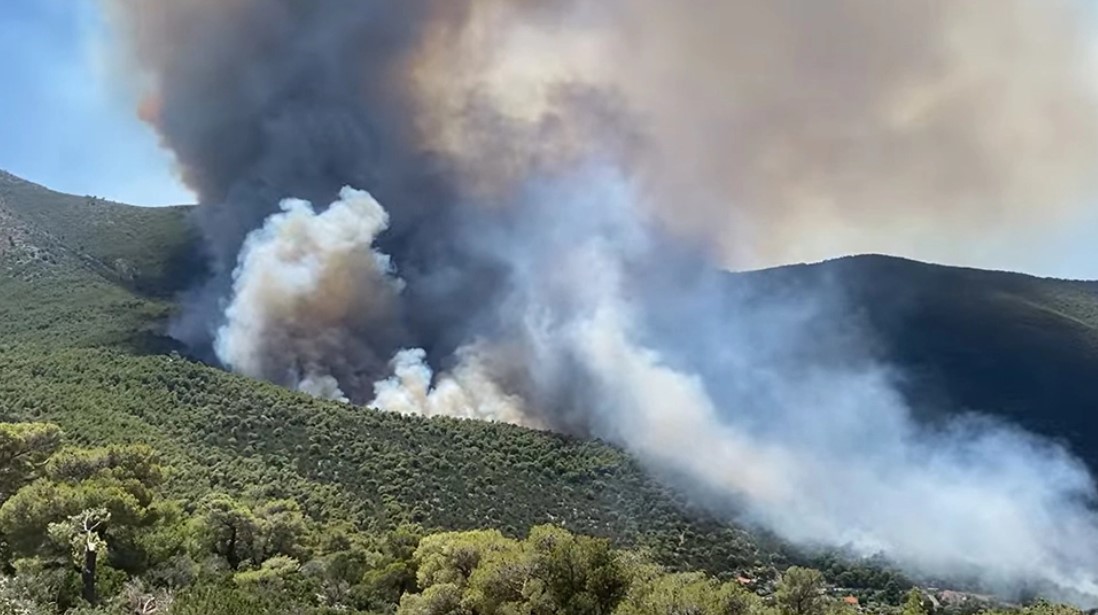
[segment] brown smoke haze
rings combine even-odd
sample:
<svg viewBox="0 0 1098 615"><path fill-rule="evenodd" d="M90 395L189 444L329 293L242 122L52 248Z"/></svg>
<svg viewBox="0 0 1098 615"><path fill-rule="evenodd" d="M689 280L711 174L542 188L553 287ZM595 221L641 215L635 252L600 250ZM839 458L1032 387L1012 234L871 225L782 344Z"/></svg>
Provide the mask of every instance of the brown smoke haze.
<svg viewBox="0 0 1098 615"><path fill-rule="evenodd" d="M736 514L800 543L884 553L914 574L967 574L1001 590L1026 582L1069 589L1098 603L1098 494L1088 470L1065 449L1009 426L969 417L930 427L919 423L896 387L894 370L868 356L873 334L837 324L845 313L842 289L823 286L779 295L730 281L724 270L870 251L974 264L987 241L1025 241L1078 213L1098 189L1098 92L1087 6L1070 0L196 0L104 0L144 96L138 115L155 128L201 202L196 215L213 266L209 281L186 296L173 334L231 370L320 396L396 412L495 420L599 436L626 448L651 465L689 475L706 501L743 501Z"/></svg>
<svg viewBox="0 0 1098 615"><path fill-rule="evenodd" d="M630 165L656 195L656 215L667 224L716 246L729 266L748 266L817 259L853 252L898 252L931 259L966 260L965 248L950 247L1000 232L1023 234L1070 214L1092 195L1098 151L1097 79L1079 5L1063 1L995 0L876 2L866 0L729 2L639 0L585 3L577 0L538 20L487 2L481 17L425 48L429 74L416 73L428 103L424 115L443 113L424 133L458 159L474 158L474 168L505 169L530 152L489 140L475 108L487 104L510 119L551 118L565 127L556 136L570 145L589 137L605 148L605 134L574 117L575 111L559 104L560 91L580 84L613 96L615 118L641 140L628 150Z"/></svg>
<svg viewBox="0 0 1098 615"><path fill-rule="evenodd" d="M443 155L465 189L490 192L514 186L533 170L567 162L594 151L618 157L653 192L654 214L672 228L707 241L729 266L746 267L860 252L889 252L947 261L966 260L965 245L996 233L1029 234L1072 213L1092 194L1098 151L1098 83L1081 6L1065 0L977 0L886 3L863 0L727 2L641 0L469 1L415 0L358 10L338 1L321 3L331 12L376 13L338 50L307 39L284 41L305 4L270 0L189 0L154 5L136 0L113 0L158 94L173 110L159 115L158 127L178 156L185 180L206 200L223 201L235 162L213 165L207 149L217 143L218 157L235 158L234 130L199 136L191 131L223 131L236 114L260 113L272 78L291 88L293 76L263 74L262 68L280 45L317 46L301 53L349 54L327 69L344 73L319 77L345 80L345 94L393 115L385 120L407 149ZM331 28L354 28L354 18ZM198 118L197 107L217 114ZM176 122L188 123L182 138Z"/></svg>

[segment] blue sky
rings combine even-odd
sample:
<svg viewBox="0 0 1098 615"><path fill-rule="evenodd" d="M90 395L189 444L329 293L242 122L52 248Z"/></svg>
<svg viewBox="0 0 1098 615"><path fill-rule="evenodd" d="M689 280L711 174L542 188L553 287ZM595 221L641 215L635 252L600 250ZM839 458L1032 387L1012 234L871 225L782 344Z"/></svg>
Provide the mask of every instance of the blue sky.
<svg viewBox="0 0 1098 615"><path fill-rule="evenodd" d="M160 147L154 134L134 116L135 103L110 55L110 35L100 13L98 0L0 0L0 168L61 191L99 196L133 204L154 205L193 202L193 197L173 175L171 156ZM1098 279L1098 203L1081 217L1068 221L1039 243L1002 241L984 247L983 253L970 255L968 261L982 267L1016 270L1059 277Z"/></svg>
<svg viewBox="0 0 1098 615"><path fill-rule="evenodd" d="M134 105L120 79L112 78L112 66L105 44L107 34L96 0L0 0L0 168L60 191L100 196L131 203L151 205L193 202L193 197L173 176L170 156L158 146L156 136L134 116Z"/></svg>

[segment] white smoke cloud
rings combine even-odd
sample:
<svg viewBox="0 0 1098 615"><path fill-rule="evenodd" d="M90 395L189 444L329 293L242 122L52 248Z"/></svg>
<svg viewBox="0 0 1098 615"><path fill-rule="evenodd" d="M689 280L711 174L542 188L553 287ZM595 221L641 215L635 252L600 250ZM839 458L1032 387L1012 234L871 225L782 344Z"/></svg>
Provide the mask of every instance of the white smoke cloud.
<svg viewBox="0 0 1098 615"><path fill-rule="evenodd" d="M537 195L521 229L510 229L528 247L518 258L508 242L492 247L511 259L516 300L507 304L523 306L516 335L525 339L536 368L570 356L591 384L584 401L595 434L620 444L653 466L685 473L715 493L736 496L746 506L745 515L797 543L850 548L865 555L883 553L915 574L977 576L1000 591L1016 590L1019 583L1047 583L1098 597L1098 519L1088 506L1096 500L1095 485L1084 466L1057 445L981 417L959 417L937 428L918 426L895 386L888 366L839 361L813 361L796 355L805 342L828 333L812 329L814 309L771 302L750 307L745 302L719 303L712 294L682 292L694 325L677 330L674 344L646 328L645 304L635 292L637 281L661 267L659 244L650 240L629 183L613 175L584 174L571 184ZM660 348L678 344L694 354L685 364ZM693 339L694 330L716 339Z"/></svg>
<svg viewBox="0 0 1098 615"><path fill-rule="evenodd" d="M318 398L347 403L350 401L341 389L338 382L333 376L325 374L307 373L296 385L297 390Z"/></svg>
<svg viewBox="0 0 1098 615"><path fill-rule="evenodd" d="M370 194L346 186L340 193L340 200L319 214L309 202L290 198L281 203L282 212L271 216L261 229L248 236L234 278L234 292L215 342L219 359L235 371L249 376L270 379L319 398L349 402L330 364L333 350L354 334L341 328L351 310L387 310L403 286L388 256L376 250L373 245L388 226L388 214ZM489 350L483 345L471 344L457 351L458 362L454 369L437 377L426 361L426 351L416 348L399 350L389 363L393 376L374 384L376 397L370 406L386 411L427 416L443 416L500 421L540 428L541 422L524 412L521 398L501 391L479 360ZM289 355L273 352L271 348L291 348ZM273 358L289 358L291 362L272 363Z"/></svg>
<svg viewBox="0 0 1098 615"><path fill-rule="evenodd" d="M234 371L257 378L265 378L317 396L337 400L347 400L333 371L343 367L332 363L343 353L350 355L363 350L357 346L364 343L345 323L388 321L403 283L394 276L389 257L371 249L375 240L388 226L388 214L368 193L344 187L339 200L319 214L309 202L290 198L281 203L281 213L270 216L262 228L251 233L244 244L234 276L233 294L214 344L219 359Z"/></svg>
<svg viewBox="0 0 1098 615"><path fill-rule="evenodd" d="M469 347L459 352L461 360L455 369L433 381L434 373L426 361L426 353L421 349L406 349L397 353L391 362L393 374L390 378L374 383L376 396L371 406L384 411L427 416L439 416L507 422L532 427L540 427L540 423L524 411L521 398L503 392L477 360L477 348Z"/></svg>

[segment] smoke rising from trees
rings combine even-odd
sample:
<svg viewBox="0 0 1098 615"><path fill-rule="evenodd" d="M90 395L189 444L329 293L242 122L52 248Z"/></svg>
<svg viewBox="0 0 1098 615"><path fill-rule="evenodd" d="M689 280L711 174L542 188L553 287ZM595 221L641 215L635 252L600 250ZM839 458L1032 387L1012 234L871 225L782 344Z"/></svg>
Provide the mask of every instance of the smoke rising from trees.
<svg viewBox="0 0 1098 615"><path fill-rule="evenodd" d="M853 0L701 3L652 0L404 0L181 0L169 3L106 0L148 91L140 111L177 157L181 174L196 194L215 275L188 300L176 333L240 372L325 396L400 411L502 420L612 439L658 466L686 473L707 489L743 499L743 514L797 541L884 552L915 571L978 573L991 583L1037 580L1097 595L1095 489L1086 470L1060 448L1002 425L969 418L933 429L914 423L889 370L858 350L866 333L828 324L843 309L841 292L825 287L771 297L729 284L719 270L865 249L944 257L968 240L1068 215L1089 195L1098 151L1098 109L1080 6L1065 0L963 0L898 4Z"/></svg>

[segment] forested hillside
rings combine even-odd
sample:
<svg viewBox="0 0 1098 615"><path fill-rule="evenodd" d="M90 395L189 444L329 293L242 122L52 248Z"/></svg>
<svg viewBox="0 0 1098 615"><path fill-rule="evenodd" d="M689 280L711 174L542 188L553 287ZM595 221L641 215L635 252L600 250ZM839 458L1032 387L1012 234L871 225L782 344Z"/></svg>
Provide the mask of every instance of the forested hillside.
<svg viewBox="0 0 1098 615"><path fill-rule="evenodd" d="M397 416L313 399L180 358L162 331L173 308L165 291L178 283L173 263L195 258L188 250L184 209L148 210L58 195L5 174L0 182L0 202L5 248L0 254L0 422L51 422L65 431L67 444L88 447L143 444L156 452L156 463L168 468L156 482L164 498L180 502L180 515L191 518L215 492L256 504L291 499L310 523L382 535L411 523L424 531L493 528L518 538L535 525L549 523L577 532L611 539L616 546L649 549L658 561L675 567L704 569L727 577L750 570L766 579L784 559L772 550L761 550L747 532L689 509L680 498L647 476L631 459L612 447L503 425ZM63 520L82 506L42 514L40 525ZM38 548L14 550L6 558L9 569Z"/></svg>
<svg viewBox="0 0 1098 615"><path fill-rule="evenodd" d="M697 564L706 559L753 562L756 550L743 533L729 529L714 554L697 552L701 534L713 530L691 526L675 501L623 454L608 446L497 424L397 416L317 400L159 352L168 343L161 334L171 304L136 292L84 265L77 248L60 241L28 258L6 256L5 275L0 278L0 374L0 405L7 419L56 420L77 443L92 444L140 441L155 445L180 472L174 479L182 493L211 486L236 490L269 484L316 504L315 513L344 516L372 524L388 502L389 513L434 527L491 526L519 532L538 522L557 522L583 530L674 543L672 551ZM151 210L105 205L87 205L95 210L68 212L68 218L97 217L99 207L111 208L117 226L149 227ZM176 211L166 211L151 224L164 234L179 233L183 227ZM140 258L115 247L117 258L134 262ZM156 252L148 245L137 244L134 250ZM154 263L149 271L164 270Z"/></svg>
<svg viewBox="0 0 1098 615"><path fill-rule="evenodd" d="M556 525L538 526L516 539L495 529L427 534L420 526L405 524L383 531L366 531L338 519L317 520L292 499L212 492L191 503L167 498L162 486L171 469L160 464L158 452L145 445L69 448L60 429L49 423L0 424L0 530L3 536L4 576L0 578L0 613L43 613L326 614L354 612L436 615L530 613L649 615L687 613L702 615L854 615L860 605L856 598L830 589L820 571L788 567L777 581L745 576L724 580L699 572L671 572L644 550L616 551L609 540L580 536ZM934 599L919 589L911 589L902 608L903 615L927 615ZM1038 615L1057 610L1043 602L1023 610ZM867 607L876 613L902 611L875 602Z"/></svg>
<svg viewBox="0 0 1098 615"><path fill-rule="evenodd" d="M390 612L415 613L771 613L809 615L852 609L890 610L911 585L884 565L800 555L762 534L706 513L612 446L499 424L399 416L315 399L188 360L164 333L177 293L200 275L202 261L183 208L143 209L55 193L0 172L0 538L0 563L6 576L0 587L0 613L35 613L97 604L100 613ZM1094 303L1090 285L940 268L881 257L754 274L788 286L835 274L847 280L864 306L863 316L882 332L882 352L917 368L920 387L986 409L1000 408L1027 423L1082 446L1095 431L1079 411L1093 393L1083 381L1071 392L1057 390L1067 378L1092 368ZM974 357L972 345L999 343L1000 361L1016 361L1015 390L990 391L999 365ZM1049 394L1070 395L1062 414L1032 413L1034 400ZM916 591L903 608L906 615L925 612L930 596ZM824 568L827 583L810 571L783 572L792 564L813 562ZM1030 374L1028 360L1062 360L1054 369ZM1034 611L1049 614L1055 608L1041 603ZM88 556L98 554L89 578Z"/></svg>

